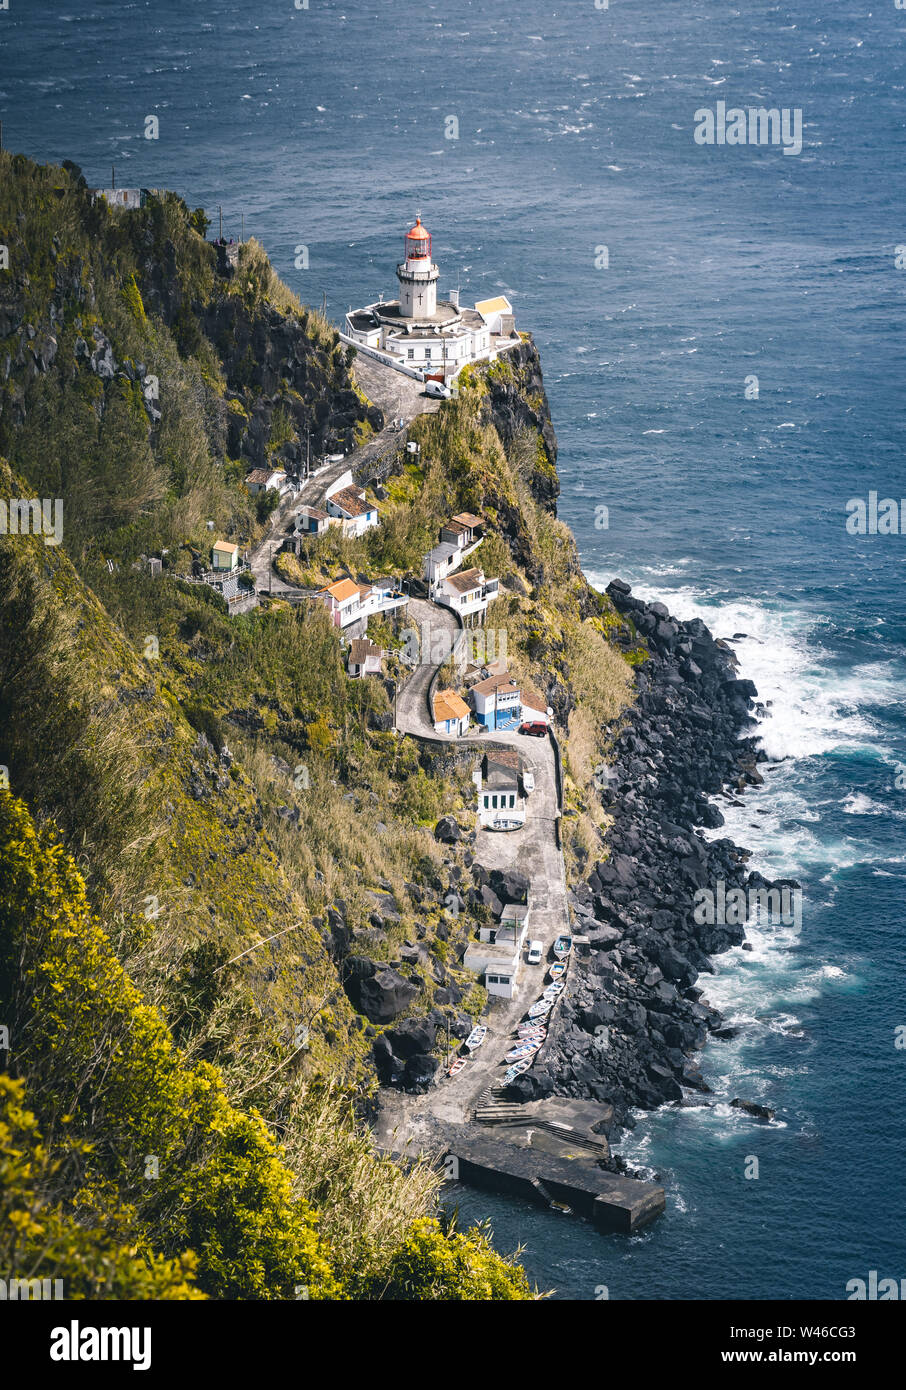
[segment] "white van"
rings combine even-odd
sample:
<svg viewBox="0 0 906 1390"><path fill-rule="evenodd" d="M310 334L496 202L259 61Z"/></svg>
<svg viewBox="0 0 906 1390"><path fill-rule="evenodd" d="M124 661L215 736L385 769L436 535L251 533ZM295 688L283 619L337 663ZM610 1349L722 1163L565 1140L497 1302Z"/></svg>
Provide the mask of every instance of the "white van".
<svg viewBox="0 0 906 1390"><path fill-rule="evenodd" d="M543 953L543 941L536 939L529 942L527 957L528 964L541 964Z"/></svg>
<svg viewBox="0 0 906 1390"><path fill-rule="evenodd" d="M441 399L451 399L451 390L443 383L433 380L429 380L425 382L425 394L430 397Z"/></svg>
<svg viewBox="0 0 906 1390"><path fill-rule="evenodd" d="M522 776L523 787L526 794L533 792L535 788L535 781L533 772L529 770L524 770Z"/></svg>

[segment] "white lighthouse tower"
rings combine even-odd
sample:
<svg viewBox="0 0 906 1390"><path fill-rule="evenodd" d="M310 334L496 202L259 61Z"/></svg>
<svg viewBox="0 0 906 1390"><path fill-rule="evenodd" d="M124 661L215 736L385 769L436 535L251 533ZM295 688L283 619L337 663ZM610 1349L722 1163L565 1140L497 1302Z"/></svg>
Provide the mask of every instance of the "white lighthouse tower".
<svg viewBox="0 0 906 1390"><path fill-rule="evenodd" d="M404 261L397 266L397 274L400 284L399 310L401 317L419 320L432 319L436 313L437 282L439 277L438 267L431 260L431 237L417 216L416 223L405 237Z"/></svg>

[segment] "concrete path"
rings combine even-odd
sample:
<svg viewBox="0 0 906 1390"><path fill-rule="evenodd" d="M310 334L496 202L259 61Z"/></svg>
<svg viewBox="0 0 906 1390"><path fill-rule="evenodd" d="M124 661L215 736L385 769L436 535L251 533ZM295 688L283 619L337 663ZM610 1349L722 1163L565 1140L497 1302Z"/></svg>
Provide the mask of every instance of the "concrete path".
<svg viewBox="0 0 906 1390"><path fill-rule="evenodd" d="M473 748L478 756L490 743L518 749L525 769L533 771L536 789L527 798L527 823L516 832L478 831L474 851L475 860L489 869L516 869L531 882L529 938L542 940L545 956L541 966L529 966L523 958L517 977L518 994L512 1001L492 997L484 1020L489 1029L486 1041L457 1077L451 1078L441 1072L439 1082L424 1095L411 1096L385 1090L381 1094L381 1110L375 1128L379 1141L391 1147L405 1140L430 1142L433 1121L464 1124L491 1086L503 1082L503 1056L515 1044L514 1029L546 983L552 943L569 925L564 861L555 836L558 814L554 751L549 738L538 739L507 730L460 739L436 734L428 719L426 694L437 665L427 662L420 665L397 700L397 728L402 732L431 741ZM427 601L412 599L408 609L409 625L454 637L459 628L450 610Z"/></svg>
<svg viewBox="0 0 906 1390"><path fill-rule="evenodd" d="M437 411L441 401L424 396L424 384L362 355L356 361L353 373L369 400L381 409L387 422L382 430L341 460L323 467L307 479L299 492L285 498L278 509L272 514L267 534L249 554L257 591L287 597L299 593L298 589L281 578L273 567L273 562L291 525L292 514L303 504L322 508L329 488L350 469L359 470L367 477L367 465L378 463L387 452L399 446L402 431L393 428L391 422L402 418L407 424L419 414Z"/></svg>

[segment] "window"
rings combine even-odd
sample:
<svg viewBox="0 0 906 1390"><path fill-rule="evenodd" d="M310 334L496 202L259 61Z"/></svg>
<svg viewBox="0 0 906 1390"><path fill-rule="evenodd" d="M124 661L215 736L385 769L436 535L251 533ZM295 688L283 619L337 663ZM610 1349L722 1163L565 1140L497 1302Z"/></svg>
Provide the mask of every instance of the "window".
<svg viewBox="0 0 906 1390"><path fill-rule="evenodd" d="M411 360L414 359L415 353L414 347L407 349L407 358Z"/></svg>
<svg viewBox="0 0 906 1390"><path fill-rule="evenodd" d="M492 807L497 810L498 804L498 799L496 793L492 798Z"/></svg>
<svg viewBox="0 0 906 1390"><path fill-rule="evenodd" d="M489 796L485 793L483 805L484 804L484 809L488 809L490 804L490 800Z"/></svg>
<svg viewBox="0 0 906 1390"><path fill-rule="evenodd" d="M432 350L430 346L425 348L425 357L426 361L431 359L432 354Z"/></svg>

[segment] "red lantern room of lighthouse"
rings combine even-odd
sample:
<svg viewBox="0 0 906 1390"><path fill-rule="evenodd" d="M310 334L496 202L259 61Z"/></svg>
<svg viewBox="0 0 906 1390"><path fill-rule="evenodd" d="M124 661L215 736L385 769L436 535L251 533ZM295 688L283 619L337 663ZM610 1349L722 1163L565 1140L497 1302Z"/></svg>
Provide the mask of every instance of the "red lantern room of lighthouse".
<svg viewBox="0 0 906 1390"><path fill-rule="evenodd" d="M440 272L431 259L432 239L419 216L405 238L404 260L397 268L397 275L400 285L399 310L402 318L417 321L434 321L437 312L436 288Z"/></svg>
<svg viewBox="0 0 906 1390"><path fill-rule="evenodd" d="M405 261L431 259L431 237L418 216L415 224L407 234L405 240Z"/></svg>

